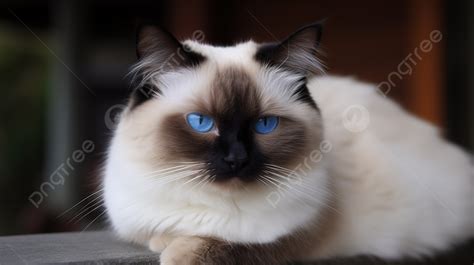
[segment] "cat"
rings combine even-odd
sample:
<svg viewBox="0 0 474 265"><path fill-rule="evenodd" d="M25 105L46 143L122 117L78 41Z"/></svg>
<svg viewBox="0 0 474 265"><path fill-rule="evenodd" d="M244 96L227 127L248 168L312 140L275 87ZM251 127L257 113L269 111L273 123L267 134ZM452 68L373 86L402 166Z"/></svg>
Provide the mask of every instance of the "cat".
<svg viewBox="0 0 474 265"><path fill-rule="evenodd" d="M322 28L321 24L315 23L299 29L281 42L261 44L250 41L227 47L214 46L191 40L180 42L171 34L157 26L145 25L139 28L137 44L138 61L133 67L131 73L134 90L116 128L110 145L103 179L105 202L110 223L118 235L125 240L145 245L160 254L160 264L282 264L295 260L315 260L340 256L373 255L386 259L429 256L470 238L474 234L473 217L474 204L472 199L473 167L470 154L443 139L435 127L413 116L377 91L375 86L352 78L327 75L318 57Z"/></svg>

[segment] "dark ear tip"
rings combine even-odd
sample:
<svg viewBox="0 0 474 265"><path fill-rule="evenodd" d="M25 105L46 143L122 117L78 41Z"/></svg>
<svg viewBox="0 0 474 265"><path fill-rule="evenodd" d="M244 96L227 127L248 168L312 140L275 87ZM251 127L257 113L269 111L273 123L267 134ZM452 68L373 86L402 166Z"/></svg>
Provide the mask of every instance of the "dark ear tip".
<svg viewBox="0 0 474 265"><path fill-rule="evenodd" d="M169 41L167 42L180 43L172 34L159 24L153 21L143 20L136 23L135 37L137 50L137 57L139 58L143 57L146 53L146 46L150 46L150 41L157 40L159 39Z"/></svg>
<svg viewBox="0 0 474 265"><path fill-rule="evenodd" d="M160 28L159 24L152 20L148 19L138 18L140 19L136 19L135 24L135 32L137 36L138 37L145 29L150 28Z"/></svg>
<svg viewBox="0 0 474 265"><path fill-rule="evenodd" d="M151 21L141 19L141 20L136 21L135 26L135 43L137 58L141 58L145 55L144 51L140 49L140 44L147 35L147 34L151 33L159 28L156 24Z"/></svg>
<svg viewBox="0 0 474 265"><path fill-rule="evenodd" d="M168 33L161 25L152 21L138 21L140 22L136 23L135 30L137 44L139 42L141 38L145 36L148 32L149 35L151 32L151 34L159 32L164 32Z"/></svg>
<svg viewBox="0 0 474 265"><path fill-rule="evenodd" d="M137 44L147 33L156 31L157 27L153 25L145 24L141 24L143 25L138 25L135 32L136 32L136 38Z"/></svg>
<svg viewBox="0 0 474 265"><path fill-rule="evenodd" d="M327 21L326 17L325 19L320 20L304 26L300 28L293 34L291 35L296 35L299 33L306 32L309 30L314 33L314 39L316 48L319 47L321 41L323 28L326 21Z"/></svg>
<svg viewBox="0 0 474 265"><path fill-rule="evenodd" d="M316 32L321 32L323 28L326 21L327 20L321 20L304 26L297 31L302 31L306 29L312 29L318 31Z"/></svg>

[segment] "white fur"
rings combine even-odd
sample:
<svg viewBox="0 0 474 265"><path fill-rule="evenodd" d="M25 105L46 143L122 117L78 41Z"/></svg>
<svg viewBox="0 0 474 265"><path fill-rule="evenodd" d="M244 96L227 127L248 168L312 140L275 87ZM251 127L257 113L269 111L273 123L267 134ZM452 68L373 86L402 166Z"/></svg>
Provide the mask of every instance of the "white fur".
<svg viewBox="0 0 474 265"><path fill-rule="evenodd" d="M232 194L227 194L211 190L191 190L181 182L165 185L160 185L141 177L152 170L143 165L130 165L136 153L145 151L114 151L114 145L120 145L116 141L111 148L105 180L105 193L107 209L114 228L125 239L145 244L154 234L190 235L213 236L235 242L261 243L274 241L279 237L295 230L310 222L319 210L319 205L313 202L319 198L322 202L327 194L322 192L311 197L305 194L293 194L289 191L278 191L279 201L276 208L265 198L274 191L266 188L258 193L248 193L244 191ZM316 170L311 178L305 178L303 185L317 188L320 183L324 186L326 175Z"/></svg>
<svg viewBox="0 0 474 265"><path fill-rule="evenodd" d="M145 244L154 236L162 234L176 236L211 236L234 242L261 243L270 242L306 226L317 218L328 199L328 181L333 181L337 210L335 230L323 246L308 254L308 258L328 257L338 255L371 254L392 258L408 255L416 256L444 249L473 235L472 216L473 205L472 196L473 170L469 155L442 139L434 127L410 115L394 103L378 94L374 86L346 78L326 76L310 79L308 86L322 113L325 138L332 146L332 150L324 156L322 161L312 165L311 170L296 183L286 183L290 186L313 192L309 197L307 192L295 192L291 189L277 190L263 186L259 192L234 191L228 192L214 188L190 190L182 181L164 184L146 177L147 173L162 169L163 164L151 162L150 153L159 158L159 144L150 137L156 130L162 113L189 108L189 102L205 93L213 73L226 66L239 66L254 74L255 82L263 87L262 95L267 95L270 100L293 100L284 89L293 86L298 78L280 70L263 69L252 59L257 44L250 42L223 49L187 41L193 50L199 51L209 59L197 70L184 70L178 73L164 73L152 82L159 82L163 91L163 99L146 102L131 113L125 113L112 141L105 171L105 198L109 217L115 230L124 239ZM343 114L352 105L364 106L370 115L369 126L360 132L351 132L344 127ZM268 195L278 191L279 200L275 207L269 202ZM281 111L293 111L292 115L305 115L305 110L302 103L296 110L286 109ZM304 117L309 124L310 118Z"/></svg>
<svg viewBox="0 0 474 265"><path fill-rule="evenodd" d="M329 176L335 181L335 190L342 215L338 222L337 233L326 245L324 251L318 251L317 256L351 255L358 254L373 254L389 258L395 258L404 255L417 256L444 249L473 235L473 168L469 155L459 148L443 140L435 127L411 115L387 98L378 93L374 85L362 83L349 78L325 76L312 79L309 84L312 95L322 111L326 139L333 144L333 151L327 155ZM366 107L370 116L370 122L365 130L355 133L344 128L343 114L346 109L354 105Z"/></svg>

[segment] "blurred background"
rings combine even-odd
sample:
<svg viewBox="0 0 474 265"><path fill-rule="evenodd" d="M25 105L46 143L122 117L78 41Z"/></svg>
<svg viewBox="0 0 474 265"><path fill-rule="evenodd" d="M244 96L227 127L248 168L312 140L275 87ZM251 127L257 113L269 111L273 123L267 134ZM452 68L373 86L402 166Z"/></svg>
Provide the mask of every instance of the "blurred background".
<svg viewBox="0 0 474 265"><path fill-rule="evenodd" d="M214 44L227 44L252 38L258 41L273 41L282 38L302 25L326 18L322 48L325 55L323 59L330 74L350 75L377 84L383 93L399 102L407 109L439 126L447 138L472 152L474 140L473 118L474 38L474 5L472 1L418 0L381 1L375 0L345 1L222 1L216 0L186 1L182 0L86 1L1 0L0 6L0 235L89 230L104 226L105 218L98 193L101 167L105 157L105 150L115 124L117 114L123 107L130 89L125 75L135 59L135 26L139 18L153 20L163 25L181 39L195 37Z"/></svg>

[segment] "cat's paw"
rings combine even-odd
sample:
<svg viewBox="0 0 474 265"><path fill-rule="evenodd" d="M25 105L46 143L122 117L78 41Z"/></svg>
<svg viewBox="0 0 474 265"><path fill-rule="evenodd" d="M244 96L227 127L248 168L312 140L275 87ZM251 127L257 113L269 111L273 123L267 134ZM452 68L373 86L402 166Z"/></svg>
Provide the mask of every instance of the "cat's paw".
<svg viewBox="0 0 474 265"><path fill-rule="evenodd" d="M161 252L172 242L173 238L173 237L165 235L156 235L158 236L153 236L150 240L148 244L150 250L154 252Z"/></svg>
<svg viewBox="0 0 474 265"><path fill-rule="evenodd" d="M200 252L205 244L206 241L204 239L197 237L178 237L173 240L165 249L160 256L160 265L195 265L200 264L201 257L200 256Z"/></svg>

